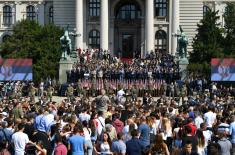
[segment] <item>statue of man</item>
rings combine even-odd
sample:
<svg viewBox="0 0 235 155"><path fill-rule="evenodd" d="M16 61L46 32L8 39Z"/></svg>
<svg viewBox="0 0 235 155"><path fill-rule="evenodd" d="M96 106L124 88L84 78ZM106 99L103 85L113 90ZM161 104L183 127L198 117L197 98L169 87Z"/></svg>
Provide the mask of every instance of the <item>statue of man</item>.
<svg viewBox="0 0 235 155"><path fill-rule="evenodd" d="M180 58L187 58L187 51L188 39L181 26L180 27L180 32L181 32L178 42L179 52L178 50Z"/></svg>
<svg viewBox="0 0 235 155"><path fill-rule="evenodd" d="M69 37L69 32L68 28L69 30L69 25L68 25L64 33L64 34L60 39L61 46L63 51L62 58L66 59L70 57L69 56L71 52L71 39Z"/></svg>

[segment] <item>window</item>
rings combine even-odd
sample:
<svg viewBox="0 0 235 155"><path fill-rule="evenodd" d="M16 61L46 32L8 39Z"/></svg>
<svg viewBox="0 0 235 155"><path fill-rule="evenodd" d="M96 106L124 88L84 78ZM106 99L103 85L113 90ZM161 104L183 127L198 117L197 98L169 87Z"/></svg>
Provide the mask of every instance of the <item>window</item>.
<svg viewBox="0 0 235 155"><path fill-rule="evenodd" d="M92 48L100 48L100 34L98 30L91 30L89 34L89 47Z"/></svg>
<svg viewBox="0 0 235 155"><path fill-rule="evenodd" d="M166 17L167 16L167 12L168 4L167 0L155 0L155 5L154 3L155 7L155 16L160 17L158 16L162 17Z"/></svg>
<svg viewBox="0 0 235 155"><path fill-rule="evenodd" d="M97 17L100 16L100 0L89 0L89 15L93 17Z"/></svg>
<svg viewBox="0 0 235 155"><path fill-rule="evenodd" d="M29 20L35 20L36 15L35 8L34 6L30 5L31 6L27 6L26 11L28 21Z"/></svg>
<svg viewBox="0 0 235 155"><path fill-rule="evenodd" d="M52 5L49 9L49 23L53 23L54 21L54 19L53 16L54 18L53 14L54 16L53 11L53 7Z"/></svg>
<svg viewBox="0 0 235 155"><path fill-rule="evenodd" d="M164 51L166 51L167 45L167 35L165 31L161 30L160 30L156 32L155 39L156 43L155 44L156 49L161 52Z"/></svg>
<svg viewBox="0 0 235 155"><path fill-rule="evenodd" d="M127 19L127 20L131 19L135 19L140 18L140 14L141 14L139 7L138 9L137 6L133 4L127 4L122 6L118 9L117 18L120 19Z"/></svg>
<svg viewBox="0 0 235 155"><path fill-rule="evenodd" d="M203 8L203 16L205 16L207 12L211 10L207 5L204 5Z"/></svg>
<svg viewBox="0 0 235 155"><path fill-rule="evenodd" d="M6 42L10 37L10 35L4 35L2 38L2 42Z"/></svg>
<svg viewBox="0 0 235 155"><path fill-rule="evenodd" d="M7 5L3 7L3 24L6 25L11 25L12 23L12 8L9 6Z"/></svg>

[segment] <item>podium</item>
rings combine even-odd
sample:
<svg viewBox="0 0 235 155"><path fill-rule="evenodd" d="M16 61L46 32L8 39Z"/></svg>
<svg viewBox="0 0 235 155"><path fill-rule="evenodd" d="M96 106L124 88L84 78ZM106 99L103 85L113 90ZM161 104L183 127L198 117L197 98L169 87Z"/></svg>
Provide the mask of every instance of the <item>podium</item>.
<svg viewBox="0 0 235 155"><path fill-rule="evenodd" d="M179 61L179 65L181 76L181 80L185 80L187 77L187 73L188 75L187 71L187 67L189 63L188 59L186 58L180 58Z"/></svg>
<svg viewBox="0 0 235 155"><path fill-rule="evenodd" d="M60 84L68 83L67 82L67 74L66 72L70 70L71 70L74 62L69 59L61 59L59 63L59 80Z"/></svg>

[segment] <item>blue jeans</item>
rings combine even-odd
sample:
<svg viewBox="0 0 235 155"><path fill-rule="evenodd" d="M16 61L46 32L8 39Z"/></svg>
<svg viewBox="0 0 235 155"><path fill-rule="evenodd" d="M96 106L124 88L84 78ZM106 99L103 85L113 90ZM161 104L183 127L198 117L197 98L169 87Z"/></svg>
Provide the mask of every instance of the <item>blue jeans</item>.
<svg viewBox="0 0 235 155"><path fill-rule="evenodd" d="M86 140L85 143L87 146L87 148L86 155L92 155L93 150L93 146L91 140Z"/></svg>

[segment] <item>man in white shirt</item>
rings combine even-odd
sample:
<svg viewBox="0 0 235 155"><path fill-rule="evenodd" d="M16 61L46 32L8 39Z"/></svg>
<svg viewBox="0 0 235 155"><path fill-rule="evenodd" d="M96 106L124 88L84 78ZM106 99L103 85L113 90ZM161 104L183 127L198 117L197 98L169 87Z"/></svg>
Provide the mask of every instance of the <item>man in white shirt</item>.
<svg viewBox="0 0 235 155"><path fill-rule="evenodd" d="M213 107L208 106L210 107L208 107L208 112L204 114L204 118L207 125L207 128L212 128L214 123L216 122L216 115L213 111Z"/></svg>
<svg viewBox="0 0 235 155"><path fill-rule="evenodd" d="M196 125L197 129L199 129L201 124L201 123L205 122L204 121L201 116L200 113L201 112L195 112L195 117L194 124Z"/></svg>
<svg viewBox="0 0 235 155"><path fill-rule="evenodd" d="M213 134L213 132L207 129L206 123L201 123L200 128L203 132L203 134L205 141L205 147L208 146L209 140L210 142Z"/></svg>
<svg viewBox="0 0 235 155"><path fill-rule="evenodd" d="M39 88L40 92L39 93L40 96L43 96L44 88L44 82L41 82Z"/></svg>
<svg viewBox="0 0 235 155"><path fill-rule="evenodd" d="M89 122L90 121L90 117L91 117L88 113L87 115L87 110L85 107L82 112L79 114L79 118L81 122L85 121Z"/></svg>
<svg viewBox="0 0 235 155"><path fill-rule="evenodd" d="M98 134L99 135L101 135L103 129L104 132L105 128L105 121L104 112L100 111L98 113L98 119L97 117L96 121L98 124L97 128Z"/></svg>
<svg viewBox="0 0 235 155"><path fill-rule="evenodd" d="M18 129L19 131L13 134L12 137L12 142L14 146L15 151L14 155L24 155L24 152L26 144L29 142L29 139L27 134L23 133L24 129L24 125L25 124L22 123L18 124Z"/></svg>
<svg viewBox="0 0 235 155"><path fill-rule="evenodd" d="M122 98L125 94L124 90L122 89L118 91L117 94L118 101L120 102Z"/></svg>

